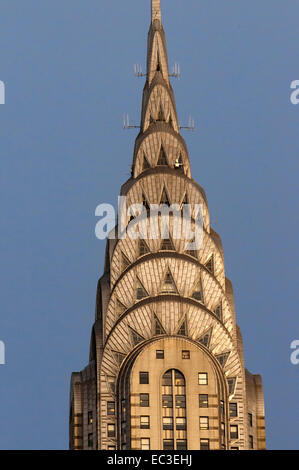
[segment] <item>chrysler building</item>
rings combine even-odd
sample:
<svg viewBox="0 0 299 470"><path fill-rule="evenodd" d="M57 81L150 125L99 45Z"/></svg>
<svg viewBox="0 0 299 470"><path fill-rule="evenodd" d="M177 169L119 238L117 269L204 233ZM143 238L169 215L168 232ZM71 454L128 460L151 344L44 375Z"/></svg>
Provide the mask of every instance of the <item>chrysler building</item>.
<svg viewBox="0 0 299 470"><path fill-rule="evenodd" d="M135 142L131 178L122 185L120 196L126 197L126 205L141 204L145 207L145 220L148 227L152 205L175 206L183 212L185 206L189 206L192 224L196 218L195 207L202 207L202 243L196 248L186 236L174 237L174 215L169 216L169 233L166 237L161 229L157 237L120 237L107 239L104 273L97 283L95 318L91 333L89 361L86 369L72 374L70 397L70 449L111 450L223 450L265 449L265 420L263 390L261 376L249 373L245 367L241 333L237 324L232 284L225 274L224 253L220 237L211 227L205 190L192 178L188 149L180 133L174 93L170 81L165 34L162 24L160 0L151 0L151 22L148 35L147 62L141 112L140 131ZM128 210L126 224L134 224L134 217Z"/></svg>

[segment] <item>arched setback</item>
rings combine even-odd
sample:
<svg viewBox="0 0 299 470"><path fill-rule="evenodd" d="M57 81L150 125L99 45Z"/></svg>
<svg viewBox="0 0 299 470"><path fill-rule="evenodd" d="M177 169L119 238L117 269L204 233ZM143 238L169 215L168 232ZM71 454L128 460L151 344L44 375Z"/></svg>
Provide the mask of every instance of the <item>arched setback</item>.
<svg viewBox="0 0 299 470"><path fill-rule="evenodd" d="M227 446L223 432L223 427L227 430L226 406L224 406L224 415L221 416L221 402L227 404L227 394L224 375L216 363L205 349L184 338L174 337L165 337L150 343L142 349L132 365L128 367L123 378L121 391L123 406L125 399L126 417L126 435L121 437L119 444L124 448L138 450L149 443L150 450L170 450L169 441L173 440L173 447L178 450L184 447L184 440L189 451L199 449L208 443L210 449L220 449ZM177 370L182 374L185 380L185 387L173 385L172 391L163 385L163 375L170 370ZM163 417L173 417L173 430L165 428ZM167 401L167 395L173 395L173 409L169 405L171 400ZM184 420L178 419L186 417L186 429L175 429L183 427ZM203 406L207 395L208 401L208 407ZM208 423L208 429L203 429L204 423ZM171 420L166 421L171 428ZM184 409L184 396L186 396ZM120 424L119 432L122 433ZM200 421L200 417L205 419Z"/></svg>

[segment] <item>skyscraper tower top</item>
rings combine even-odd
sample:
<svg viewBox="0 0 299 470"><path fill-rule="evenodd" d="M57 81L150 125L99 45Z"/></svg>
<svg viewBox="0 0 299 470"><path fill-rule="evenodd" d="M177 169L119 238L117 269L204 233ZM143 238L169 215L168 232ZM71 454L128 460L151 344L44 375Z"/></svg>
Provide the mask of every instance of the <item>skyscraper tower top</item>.
<svg viewBox="0 0 299 470"><path fill-rule="evenodd" d="M137 205L145 209L146 237L122 237L107 240L106 258L104 274L99 280L97 290L95 320L91 335L89 363L83 371L72 374L70 399L70 449L190 450L203 449L265 449L265 424L263 390L260 376L251 374L245 369L241 333L237 324L232 286L225 274L224 255L220 237L211 227L208 207L204 190L192 179L187 145L180 134L174 95L170 82L165 36L161 21L160 0L152 0L152 19L148 35L146 80L143 92L140 132L135 143L131 178L122 186L121 195L126 197L125 227L137 226L137 218L129 209ZM191 233L194 228L199 206L202 214L202 237L200 245L190 248L190 233L182 230L177 237L176 220L181 222L186 206L191 219ZM167 231L163 225L164 218L159 211L153 215L150 208L154 205L168 209ZM158 225L153 238L150 229L153 220ZM175 214L172 208L173 204L178 208Z"/></svg>

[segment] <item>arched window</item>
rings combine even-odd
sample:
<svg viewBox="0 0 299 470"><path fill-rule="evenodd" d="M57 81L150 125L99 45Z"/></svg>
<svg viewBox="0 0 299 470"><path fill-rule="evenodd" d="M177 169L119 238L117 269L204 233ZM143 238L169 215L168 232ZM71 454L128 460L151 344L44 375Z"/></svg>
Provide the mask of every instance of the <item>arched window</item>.
<svg viewBox="0 0 299 470"><path fill-rule="evenodd" d="M184 375L179 371L175 369L170 369L162 376L162 420L163 450L187 450L187 429L186 406L186 385Z"/></svg>

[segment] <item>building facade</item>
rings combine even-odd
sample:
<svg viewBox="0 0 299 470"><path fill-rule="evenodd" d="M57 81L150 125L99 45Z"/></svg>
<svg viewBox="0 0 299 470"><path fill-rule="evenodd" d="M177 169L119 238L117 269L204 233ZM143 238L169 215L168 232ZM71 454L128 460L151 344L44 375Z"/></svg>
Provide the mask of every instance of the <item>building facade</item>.
<svg viewBox="0 0 299 470"><path fill-rule="evenodd" d="M158 222L158 232L155 237L121 237L107 240L104 274L98 282L95 317L91 335L89 363L83 371L72 373L70 399L70 449L146 450L265 449L265 425L263 392L261 377L245 370L241 335L236 319L232 284L225 276L224 257L220 236L211 228L206 196L202 187L192 179L187 147L180 133L174 95L170 82L165 36L161 20L160 0L152 0L152 19L148 35L147 70L143 96L140 131L135 144L131 178L122 186L121 195L126 197L126 205L138 204L144 206L143 221L148 235L152 205L167 207L175 204L178 212L169 216L169 234L164 233L159 212L154 216ZM175 218L189 206L192 228L197 219L196 208L201 206L202 240L200 246L194 248L187 235L175 236ZM125 225L137 228L136 214L126 213Z"/></svg>

